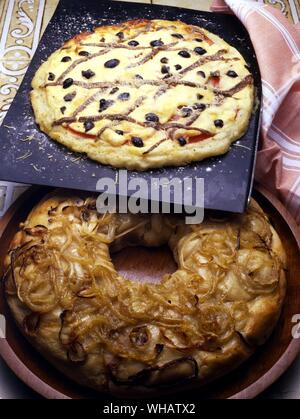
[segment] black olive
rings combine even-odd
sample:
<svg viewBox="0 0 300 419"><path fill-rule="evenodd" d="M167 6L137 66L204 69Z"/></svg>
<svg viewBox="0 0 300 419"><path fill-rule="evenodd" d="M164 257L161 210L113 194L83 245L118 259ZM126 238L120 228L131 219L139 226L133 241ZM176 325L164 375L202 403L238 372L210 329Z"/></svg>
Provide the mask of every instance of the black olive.
<svg viewBox="0 0 300 419"><path fill-rule="evenodd" d="M218 128L222 128L224 124L223 120L219 119L218 119L214 121L214 125Z"/></svg>
<svg viewBox="0 0 300 419"><path fill-rule="evenodd" d="M124 92L118 95L118 99L122 101L126 101L129 100L130 96L130 93L126 92Z"/></svg>
<svg viewBox="0 0 300 419"><path fill-rule="evenodd" d="M191 56L189 52L185 50L181 50L183 51L179 51L178 54L179 55L184 58L190 58Z"/></svg>
<svg viewBox="0 0 300 419"><path fill-rule="evenodd" d="M119 87L114 87L109 93L109 94L113 94L117 92L119 89Z"/></svg>
<svg viewBox="0 0 300 419"><path fill-rule="evenodd" d="M192 109L188 107L185 107L181 109L182 116L185 118L190 116L192 113Z"/></svg>
<svg viewBox="0 0 300 419"><path fill-rule="evenodd" d="M94 123L90 120L86 120L83 125L84 125L85 131L86 132L90 131L93 127L94 129Z"/></svg>
<svg viewBox="0 0 300 419"><path fill-rule="evenodd" d="M171 77L173 75L169 73L167 74L163 77L163 79L167 79Z"/></svg>
<svg viewBox="0 0 300 419"><path fill-rule="evenodd" d="M193 109L198 110L204 111L206 109L206 105L202 103L196 103L193 105Z"/></svg>
<svg viewBox="0 0 300 419"><path fill-rule="evenodd" d="M87 51L82 50L82 51L79 52L79 55L82 56L88 56L91 54Z"/></svg>
<svg viewBox="0 0 300 419"><path fill-rule="evenodd" d="M143 147L144 145L143 140L139 137L132 137L131 140L132 144L136 147Z"/></svg>
<svg viewBox="0 0 300 419"><path fill-rule="evenodd" d="M139 45L139 42L135 40L132 40L128 42L129 47L130 46L133 46L134 47Z"/></svg>
<svg viewBox="0 0 300 419"><path fill-rule="evenodd" d="M159 118L156 114L152 113L147 113L145 116L145 120L149 122L153 122L157 123L159 122Z"/></svg>
<svg viewBox="0 0 300 419"><path fill-rule="evenodd" d="M62 106L60 109L60 110L63 115L66 109L66 106Z"/></svg>
<svg viewBox="0 0 300 419"><path fill-rule="evenodd" d="M164 64L168 63L168 58L166 57L162 57L164 58L161 58L160 62Z"/></svg>
<svg viewBox="0 0 300 419"><path fill-rule="evenodd" d="M103 36L100 40L100 42L105 42L105 38Z"/></svg>
<svg viewBox="0 0 300 419"><path fill-rule="evenodd" d="M230 70L226 73L227 75L228 76L234 78L238 77L238 75L234 70Z"/></svg>
<svg viewBox="0 0 300 419"><path fill-rule="evenodd" d="M125 39L124 38L124 33L123 32L119 32L115 35L121 40Z"/></svg>
<svg viewBox="0 0 300 419"><path fill-rule="evenodd" d="M194 52L198 54L198 55L202 55L206 53L207 52L204 48L200 47L196 47L195 49L194 47Z"/></svg>
<svg viewBox="0 0 300 419"><path fill-rule="evenodd" d="M110 100L102 99L100 99L99 104L100 105L99 108L99 112L101 112L105 110L111 106L113 105L114 101Z"/></svg>
<svg viewBox="0 0 300 419"><path fill-rule="evenodd" d="M73 84L73 80L72 78L68 78L64 80L63 84L63 88L65 89L69 87Z"/></svg>
<svg viewBox="0 0 300 419"><path fill-rule="evenodd" d="M194 40L197 42L202 42L204 41L200 38L195 38Z"/></svg>
<svg viewBox="0 0 300 419"><path fill-rule="evenodd" d="M206 75L204 71L200 70L201 71L197 71L197 75L199 75L204 78L206 78Z"/></svg>
<svg viewBox="0 0 300 419"><path fill-rule="evenodd" d="M92 70L88 69L89 70L83 70L82 72L82 76L86 78L87 79L89 79L95 75L95 74Z"/></svg>
<svg viewBox="0 0 300 419"><path fill-rule="evenodd" d="M105 67L108 68L113 68L119 65L120 61L117 59L111 59L107 61L104 64Z"/></svg>
<svg viewBox="0 0 300 419"><path fill-rule="evenodd" d="M76 92L71 92L73 93L70 93L64 96L64 101L69 102L73 100L76 95Z"/></svg>
<svg viewBox="0 0 300 419"><path fill-rule="evenodd" d="M49 71L48 79L49 81L53 81L55 78L55 77L54 73L50 72Z"/></svg>
<svg viewBox="0 0 300 419"><path fill-rule="evenodd" d="M185 146L187 143L186 139L183 137L179 137L177 140L180 146Z"/></svg>
<svg viewBox="0 0 300 419"><path fill-rule="evenodd" d="M120 130L118 130L114 131L119 135L123 135L124 133L124 131Z"/></svg>
<svg viewBox="0 0 300 419"><path fill-rule="evenodd" d="M161 40L154 40L150 42L150 45L153 47L158 47L164 45L164 42Z"/></svg>
<svg viewBox="0 0 300 419"><path fill-rule="evenodd" d="M179 39L183 39L184 38L182 34L176 33L171 34L172 37Z"/></svg>
<svg viewBox="0 0 300 419"><path fill-rule="evenodd" d="M137 74L135 76L136 79L140 79L143 80L143 77L141 75Z"/></svg>
<svg viewBox="0 0 300 419"><path fill-rule="evenodd" d="M182 69L182 66L180 64L176 64L175 67L176 70L178 70Z"/></svg>
<svg viewBox="0 0 300 419"><path fill-rule="evenodd" d="M62 62L66 62L71 61L71 57L70 56L66 56L62 58L61 61Z"/></svg>
<svg viewBox="0 0 300 419"><path fill-rule="evenodd" d="M204 96L202 94L198 93L197 96L198 101L199 100L203 99Z"/></svg>
<svg viewBox="0 0 300 419"><path fill-rule="evenodd" d="M170 67L165 65L164 64L161 68L161 73L164 74L168 74L170 69Z"/></svg>

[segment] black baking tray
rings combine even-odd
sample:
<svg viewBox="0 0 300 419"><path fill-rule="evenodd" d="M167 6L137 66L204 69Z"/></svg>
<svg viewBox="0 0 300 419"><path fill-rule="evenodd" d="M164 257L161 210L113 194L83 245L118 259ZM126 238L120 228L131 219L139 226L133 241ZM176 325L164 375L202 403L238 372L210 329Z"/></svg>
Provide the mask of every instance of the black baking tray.
<svg viewBox="0 0 300 419"><path fill-rule="evenodd" d="M224 155L209 159L182 167L169 167L142 172L128 171L128 180L140 176L150 184L151 178L177 178L184 179L190 177L204 178L205 185L204 208L242 213L245 209L251 192L260 121L260 113L261 83L259 69L252 44L245 28L235 16L225 14L204 12L180 8L156 5L110 1L88 0L83 1L61 0L50 22L47 27L16 96L0 129L0 179L8 181L94 191L98 179L104 177L118 179L118 169L102 165L70 151L61 145L52 140L39 130L35 122L29 98L30 84L35 72L44 60L65 41L80 32L90 30L99 25L115 24L124 21L138 18L179 20L201 26L218 35L239 50L244 57L253 75L256 89L256 106L253 112L247 132L238 142L232 145L229 152ZM171 192L170 203L175 198Z"/></svg>

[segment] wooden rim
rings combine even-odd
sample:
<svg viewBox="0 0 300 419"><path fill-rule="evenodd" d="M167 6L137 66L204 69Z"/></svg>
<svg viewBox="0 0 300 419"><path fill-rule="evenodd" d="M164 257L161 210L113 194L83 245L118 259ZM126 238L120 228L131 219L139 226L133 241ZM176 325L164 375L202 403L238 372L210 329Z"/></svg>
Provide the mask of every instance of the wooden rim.
<svg viewBox="0 0 300 419"><path fill-rule="evenodd" d="M27 385L39 394L46 398L59 399L70 399L72 398L49 385L32 372L13 350L9 343L6 339L0 339L0 355L4 360L12 371ZM229 399L252 399L265 390L279 378L287 369L295 359L300 351L300 339L293 338L282 355L265 374L260 377L246 388L229 397ZM263 187L259 185L255 185L255 190L267 200L278 212L284 220L296 242L300 252L300 230L294 219L286 209L273 194ZM18 209L27 200L37 191L43 189L40 187L32 187L20 196L0 221L0 238L2 237L7 225L15 215Z"/></svg>

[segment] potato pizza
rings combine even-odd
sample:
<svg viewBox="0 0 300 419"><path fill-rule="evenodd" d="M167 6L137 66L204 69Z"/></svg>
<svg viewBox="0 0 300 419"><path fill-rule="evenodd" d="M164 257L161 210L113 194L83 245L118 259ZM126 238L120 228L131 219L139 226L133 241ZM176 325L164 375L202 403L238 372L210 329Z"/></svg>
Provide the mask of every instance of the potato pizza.
<svg viewBox="0 0 300 419"><path fill-rule="evenodd" d="M69 40L40 66L32 81L31 99L36 121L44 132L73 151L84 153L100 163L130 169L140 170L168 166L178 166L225 153L232 142L240 138L247 129L253 106L254 89L253 78L243 57L236 49L214 34L202 28L178 21L156 20L136 20L113 26L99 26L92 32L84 32Z"/></svg>

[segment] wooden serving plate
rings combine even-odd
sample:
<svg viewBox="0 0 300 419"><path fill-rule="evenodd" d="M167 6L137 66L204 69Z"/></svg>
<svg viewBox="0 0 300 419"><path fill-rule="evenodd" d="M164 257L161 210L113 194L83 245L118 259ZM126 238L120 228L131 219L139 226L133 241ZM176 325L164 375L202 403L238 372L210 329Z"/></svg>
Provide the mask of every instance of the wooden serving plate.
<svg viewBox="0 0 300 419"><path fill-rule="evenodd" d="M293 339L292 334L293 323L292 318L294 314L300 313L300 229L278 199L261 187L255 187L254 197L270 217L272 223L279 233L284 245L288 257L287 288L287 294L281 317L271 337L252 357L233 372L213 383L193 391L185 392L167 397L168 402L191 401L208 398L252 398L258 395L276 380L289 366L300 351L300 339ZM6 317L6 339L0 339L0 354L19 378L36 391L47 398L96 398L107 402L115 399L78 385L69 380L43 359L21 334L15 325L5 301L3 291L3 286L1 286L0 299L0 313ZM114 263L120 273L129 279L136 280L152 281L156 282L165 273L174 271L176 267L170 251L163 247L158 249L128 248L113 256ZM1 239L0 256L1 265L11 239L18 228L19 223L24 220L31 208L51 189L47 188L33 187L21 196L0 221L0 235Z"/></svg>

